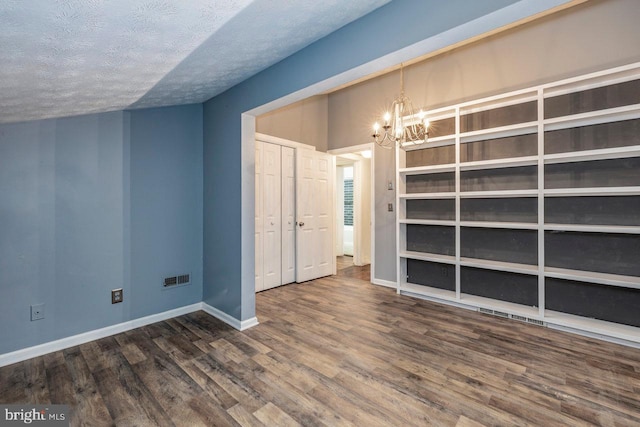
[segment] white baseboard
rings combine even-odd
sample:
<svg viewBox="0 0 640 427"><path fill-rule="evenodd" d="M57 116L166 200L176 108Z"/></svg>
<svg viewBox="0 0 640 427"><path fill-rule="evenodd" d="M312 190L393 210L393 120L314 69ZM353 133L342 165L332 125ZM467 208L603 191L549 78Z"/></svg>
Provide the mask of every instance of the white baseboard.
<svg viewBox="0 0 640 427"><path fill-rule="evenodd" d="M231 326L237 330L242 331L254 326L258 325L258 321L256 317L242 321L241 321L218 309L205 303L202 303L202 310L207 313L215 317Z"/></svg>
<svg viewBox="0 0 640 427"><path fill-rule="evenodd" d="M202 308L202 303L196 303L194 304L128 321L64 338L11 352L0 355L0 367L5 366L57 351L131 330L140 327L186 314L201 310Z"/></svg>
<svg viewBox="0 0 640 427"><path fill-rule="evenodd" d="M372 284L391 288L396 289L397 289L397 285L396 282L373 278L371 281Z"/></svg>

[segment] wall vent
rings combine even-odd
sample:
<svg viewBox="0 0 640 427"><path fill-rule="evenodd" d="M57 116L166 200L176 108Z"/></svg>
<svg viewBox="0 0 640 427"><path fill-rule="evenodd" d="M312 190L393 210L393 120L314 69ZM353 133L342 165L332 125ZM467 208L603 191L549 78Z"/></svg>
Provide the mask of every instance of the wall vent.
<svg viewBox="0 0 640 427"><path fill-rule="evenodd" d="M478 308L478 312L485 314L488 314L504 318L508 318L519 321L539 326L546 326L545 322L543 321L523 316L489 309L483 308Z"/></svg>
<svg viewBox="0 0 640 427"><path fill-rule="evenodd" d="M190 274L181 274L180 275L167 277L163 279L163 288L168 288L178 286L184 286L190 284Z"/></svg>
<svg viewBox="0 0 640 427"><path fill-rule="evenodd" d="M177 279L179 279L175 276L171 276L173 277L168 277L164 279L164 287L168 287L177 285Z"/></svg>

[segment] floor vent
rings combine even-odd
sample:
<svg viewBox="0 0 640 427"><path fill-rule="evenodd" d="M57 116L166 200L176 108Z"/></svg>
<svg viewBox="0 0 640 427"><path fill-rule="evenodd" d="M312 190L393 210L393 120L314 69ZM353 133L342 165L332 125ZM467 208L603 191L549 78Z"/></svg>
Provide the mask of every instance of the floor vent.
<svg viewBox="0 0 640 427"><path fill-rule="evenodd" d="M478 312L485 314L488 314L504 318L508 318L519 321L539 326L546 326L545 322L535 319L530 318L523 316L489 309L485 308L478 308Z"/></svg>

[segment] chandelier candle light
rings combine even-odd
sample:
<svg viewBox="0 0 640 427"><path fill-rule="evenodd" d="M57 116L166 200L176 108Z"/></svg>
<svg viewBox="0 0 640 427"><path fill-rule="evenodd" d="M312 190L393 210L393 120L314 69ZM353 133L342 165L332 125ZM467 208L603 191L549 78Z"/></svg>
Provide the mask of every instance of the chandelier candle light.
<svg viewBox="0 0 640 427"><path fill-rule="evenodd" d="M429 122L425 117L425 113L421 110L417 113L414 112L411 100L404 93L403 64L400 64L400 95L393 102L391 110L394 113L386 112L383 117L383 123L382 127L377 121L373 127L373 137L375 142L381 147L389 149L393 148L396 144L401 148L411 145L419 145L427 142Z"/></svg>

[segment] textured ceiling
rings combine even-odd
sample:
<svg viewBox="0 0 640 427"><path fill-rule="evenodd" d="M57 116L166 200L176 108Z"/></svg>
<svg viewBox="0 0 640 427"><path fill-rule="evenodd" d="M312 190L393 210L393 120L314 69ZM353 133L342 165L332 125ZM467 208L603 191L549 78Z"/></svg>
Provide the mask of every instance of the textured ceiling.
<svg viewBox="0 0 640 427"><path fill-rule="evenodd" d="M333 31L381 6L391 0L71 0L0 0L0 123L66 116L115 110L203 102Z"/></svg>

